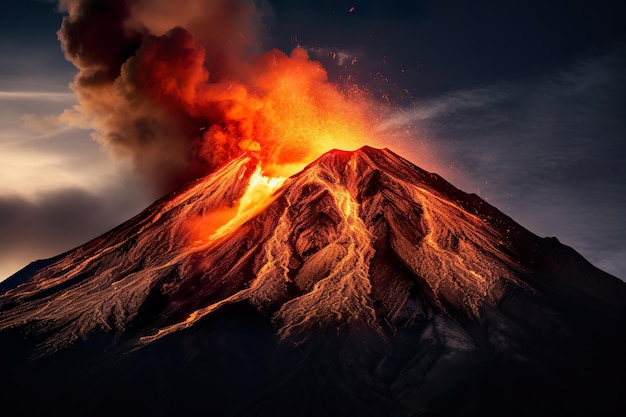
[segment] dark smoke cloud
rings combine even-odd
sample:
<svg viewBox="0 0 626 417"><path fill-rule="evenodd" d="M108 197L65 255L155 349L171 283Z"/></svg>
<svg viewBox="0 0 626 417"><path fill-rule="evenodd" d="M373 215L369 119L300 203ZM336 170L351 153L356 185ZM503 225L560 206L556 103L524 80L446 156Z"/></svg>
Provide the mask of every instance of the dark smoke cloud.
<svg viewBox="0 0 626 417"><path fill-rule="evenodd" d="M62 116L65 120L95 130L94 137L116 155L132 159L138 170L154 184L157 192L163 192L189 179L210 171L241 150L236 143L214 141L207 145L206 129L218 122L222 116L217 108L205 108L203 112L194 111L188 104L196 99L199 86L222 83L227 79L238 79L246 61L260 50L258 31L263 13L254 2L246 0L60 0L60 8L67 13L58 34L66 56L79 70L72 87L77 95L80 104ZM197 157L202 150L202 158Z"/></svg>
<svg viewBox="0 0 626 417"><path fill-rule="evenodd" d="M38 194L37 198L27 198L16 195L0 195L0 260L0 282L33 260L51 257L84 243L89 239L103 233L136 214L146 203L137 200L136 191L122 187L106 188L104 193L99 195L77 188L59 189Z"/></svg>
<svg viewBox="0 0 626 417"><path fill-rule="evenodd" d="M130 17L125 0L113 0L71 1L67 0L60 2L69 13L63 20L62 26L58 34L67 57L80 71L76 79L76 88L85 88L103 86L112 83L120 74L120 70L123 63L132 56L140 45L143 34L138 31L125 29L125 23Z"/></svg>

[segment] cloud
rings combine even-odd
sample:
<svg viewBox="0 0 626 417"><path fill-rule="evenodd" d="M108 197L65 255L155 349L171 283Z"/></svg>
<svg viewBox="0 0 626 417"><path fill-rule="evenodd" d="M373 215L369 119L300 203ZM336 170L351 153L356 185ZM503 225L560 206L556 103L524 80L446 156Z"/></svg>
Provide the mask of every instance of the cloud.
<svg viewBox="0 0 626 417"><path fill-rule="evenodd" d="M34 133L45 135L53 134L68 128L67 124L62 123L57 116L53 114L76 103L76 96L70 92L40 91L0 91L0 122L2 123L5 140L0 142L5 142L8 135L18 136L24 139Z"/></svg>
<svg viewBox="0 0 626 417"><path fill-rule="evenodd" d="M50 33L52 41L40 43L27 42L21 39L17 40L8 36L0 41L0 90L7 92L27 92L31 93L49 90L52 85L59 89L48 94L65 93L75 71L70 64L63 60L63 56L59 51L58 41L54 43L54 30Z"/></svg>
<svg viewBox="0 0 626 417"><path fill-rule="evenodd" d="M52 257L94 238L126 220L143 208L143 203L138 203L136 197L128 190L112 189L98 195L76 188L69 188L42 193L35 199L26 198L21 196L0 196L0 264L0 281L37 259Z"/></svg>
<svg viewBox="0 0 626 417"><path fill-rule="evenodd" d="M75 98L74 94L67 92L54 92L32 91L0 91L0 100L43 100L61 102L74 102Z"/></svg>
<svg viewBox="0 0 626 417"><path fill-rule="evenodd" d="M0 124L2 128L0 139L0 195L13 194L31 198L41 192L70 187L89 189L96 191L111 186L112 181L129 182L122 179L132 175L122 163L111 160L89 137L85 131L73 128L61 122L56 115L69 106L76 103L76 97L71 93L61 93L53 91L36 92L28 91L0 91Z"/></svg>
<svg viewBox="0 0 626 417"><path fill-rule="evenodd" d="M626 45L616 45L607 55L584 59L568 70L517 83L499 83L482 88L456 91L419 102L416 107L394 115L384 126L389 132L416 125L436 145L441 160L451 161L451 165L441 164L439 172L456 185L470 192L476 192L537 234L556 236L565 243L572 246L593 262L601 264L610 272L626 280L626 268L620 258L626 247L626 224L623 219L626 208L626 150L624 146L626 127L623 111L626 105Z"/></svg>
<svg viewBox="0 0 626 417"><path fill-rule="evenodd" d="M0 160L6 161L11 159L11 154L14 149L28 147L29 143L35 140L53 136L67 131L69 126L60 122L56 114L76 102L75 96L68 92L47 91L43 92L33 91L0 91L0 126L2 126L2 136L0 136ZM9 169L5 166L0 165L0 173L4 173ZM3 184L0 184L1 189Z"/></svg>
<svg viewBox="0 0 626 417"><path fill-rule="evenodd" d="M51 257L93 238L127 219L147 206L150 200L147 188L126 165L112 160L90 139L85 131L59 124L58 118L49 116L57 114L77 101L73 93L56 91L52 82L45 91L0 91L0 124L3 128L0 138L0 237L0 281L37 259ZM45 85L44 79L36 83Z"/></svg>

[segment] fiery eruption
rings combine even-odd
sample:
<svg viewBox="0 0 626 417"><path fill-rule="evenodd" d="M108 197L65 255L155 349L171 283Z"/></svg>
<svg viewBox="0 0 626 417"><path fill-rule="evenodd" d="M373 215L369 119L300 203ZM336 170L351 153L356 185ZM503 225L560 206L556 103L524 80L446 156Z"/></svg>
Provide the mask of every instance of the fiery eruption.
<svg viewBox="0 0 626 417"><path fill-rule="evenodd" d="M242 196L232 206L219 208L196 216L187 221L188 232L194 244L201 246L211 243L225 236L266 208L274 200L273 195L276 190L282 186L286 179L285 177L271 177L264 175L260 162L249 179Z"/></svg>
<svg viewBox="0 0 626 417"><path fill-rule="evenodd" d="M258 29L261 25L262 11L250 0L190 0L180 1L112 0L61 0L61 5L68 12L59 34L67 57L79 70L73 85L80 104L63 116L95 130L97 139L116 153L131 158L138 169L162 192L190 179L212 171L245 151L257 153L265 173L275 176L288 176L331 148L355 148L367 142L370 128L367 100L355 89L348 97L331 84L322 64L310 60L307 51L297 46L289 56L277 50L260 53Z"/></svg>

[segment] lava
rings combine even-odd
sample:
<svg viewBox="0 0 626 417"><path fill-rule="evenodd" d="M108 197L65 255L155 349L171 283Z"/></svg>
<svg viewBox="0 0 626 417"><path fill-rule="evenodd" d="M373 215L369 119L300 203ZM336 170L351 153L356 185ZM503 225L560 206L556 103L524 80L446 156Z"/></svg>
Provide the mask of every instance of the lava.
<svg viewBox="0 0 626 417"><path fill-rule="evenodd" d="M275 200L275 193L285 181L286 177L273 177L265 175L261 164L256 158L249 157L238 160L234 160L218 171L223 177L236 178L239 183L248 176L245 188L239 191L241 195L234 200L223 201L199 213L183 218L185 226L185 233L194 250L200 250L232 232L263 210ZM250 164L257 160L253 173L248 175L248 171L252 169Z"/></svg>
<svg viewBox="0 0 626 417"><path fill-rule="evenodd" d="M274 193L284 182L287 179L283 177L270 177L263 175L262 168L259 164L254 172L251 176L247 187L243 195L239 201L236 214L211 234L207 239L214 240L224 236L236 229L239 226L263 210L273 201L272 197Z"/></svg>

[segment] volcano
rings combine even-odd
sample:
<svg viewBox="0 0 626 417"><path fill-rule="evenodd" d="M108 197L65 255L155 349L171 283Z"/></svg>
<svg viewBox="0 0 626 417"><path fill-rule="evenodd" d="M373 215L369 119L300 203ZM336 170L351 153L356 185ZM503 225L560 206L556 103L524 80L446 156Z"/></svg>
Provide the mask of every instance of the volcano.
<svg viewBox="0 0 626 417"><path fill-rule="evenodd" d="M622 415L626 409L624 376L626 360L626 283L598 269L555 238L539 238L478 197L459 190L439 176L425 171L390 151L365 147L353 152L332 150L286 180L267 180L261 176L255 153L245 154L211 174L174 191L132 219L92 241L55 258L35 262L0 284L0 363L3 381L0 407L4 415L300 416L579 415Z"/></svg>

